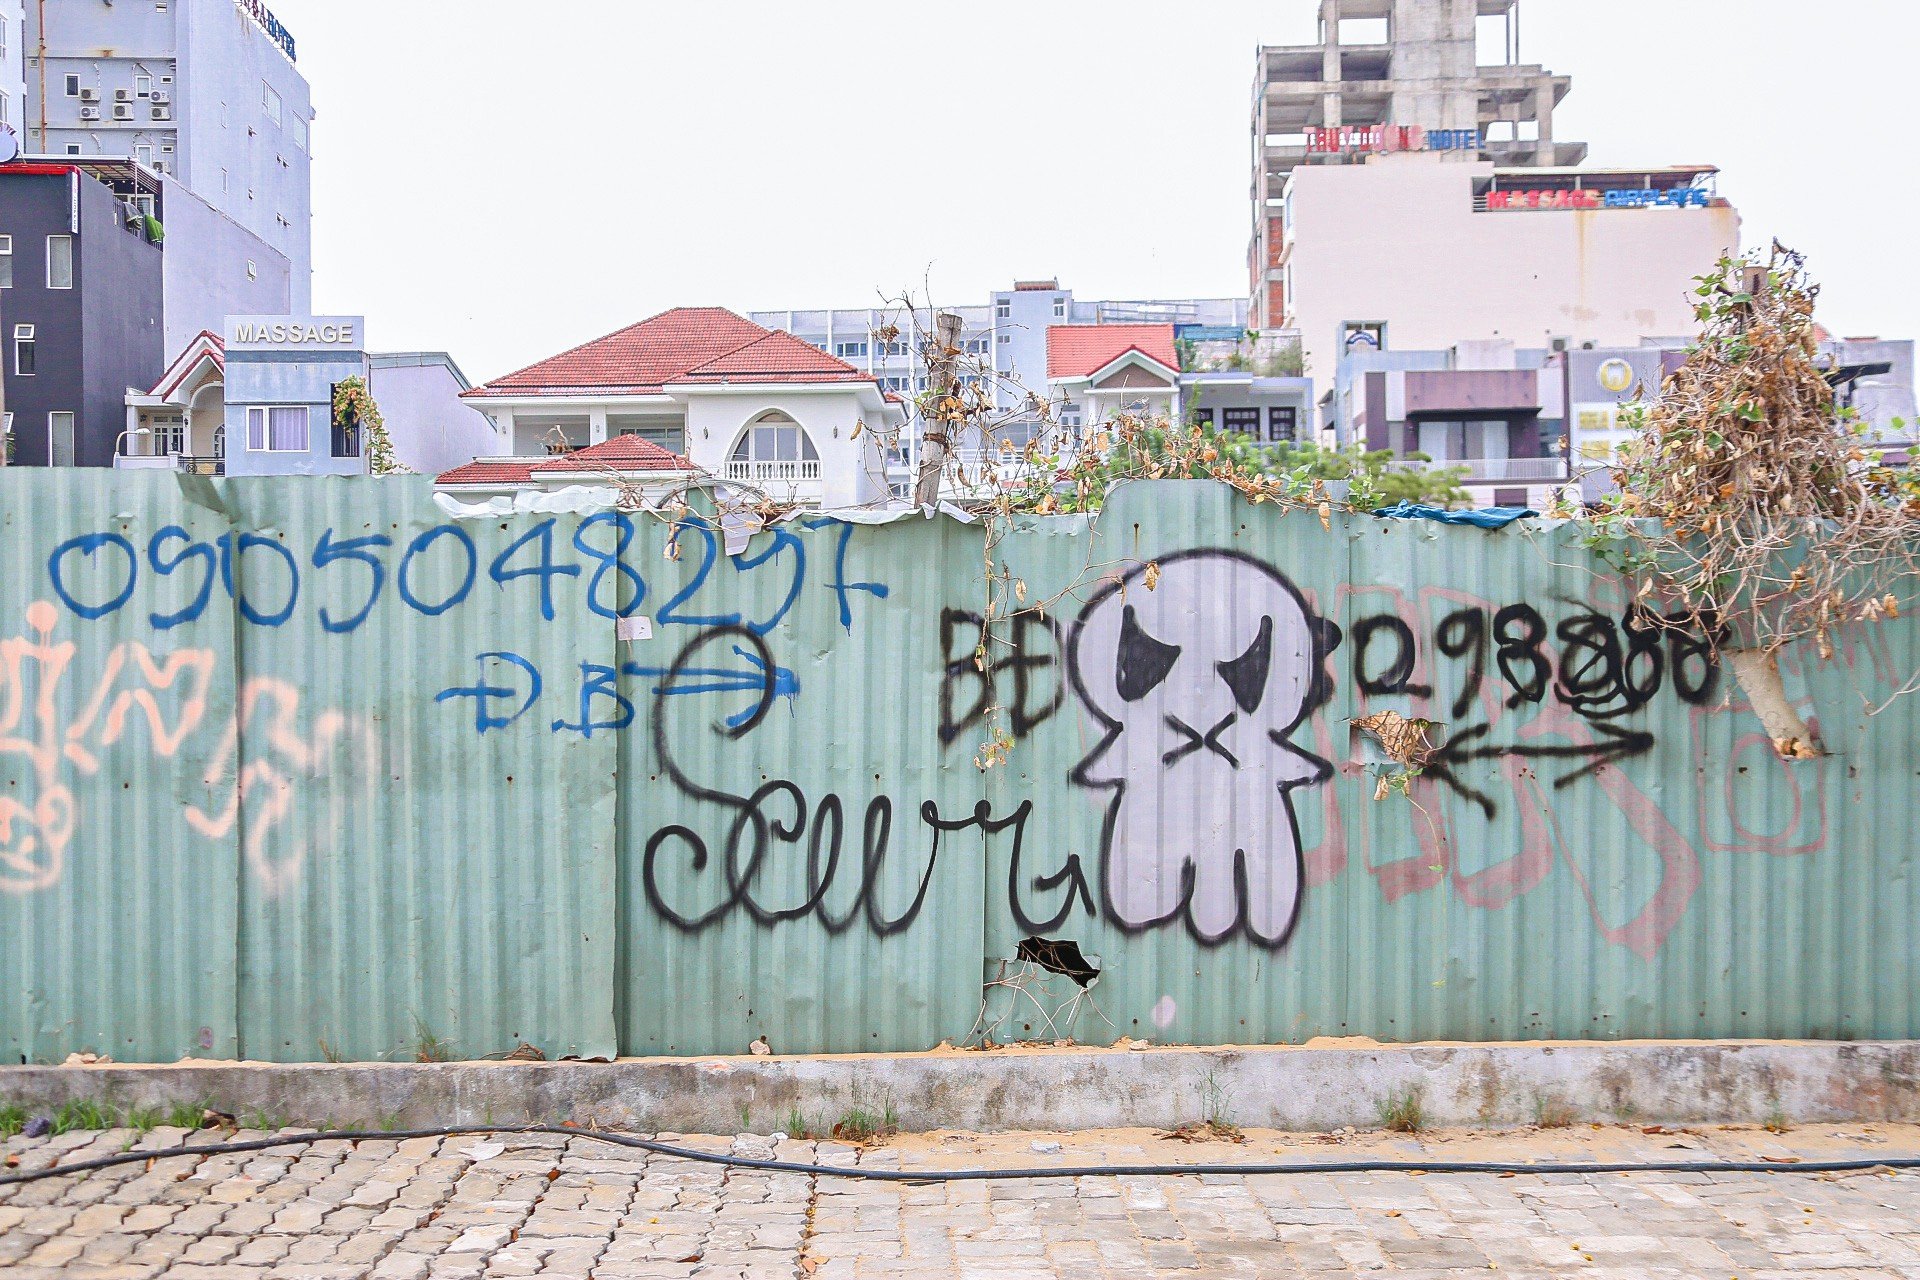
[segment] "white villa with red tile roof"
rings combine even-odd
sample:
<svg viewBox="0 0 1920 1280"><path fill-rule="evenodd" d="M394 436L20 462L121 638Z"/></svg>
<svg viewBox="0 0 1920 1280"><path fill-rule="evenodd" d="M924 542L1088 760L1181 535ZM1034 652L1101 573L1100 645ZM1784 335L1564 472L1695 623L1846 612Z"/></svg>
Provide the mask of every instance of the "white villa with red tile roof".
<svg viewBox="0 0 1920 1280"><path fill-rule="evenodd" d="M906 411L897 398L884 395L875 377L782 331L768 330L724 308L672 309L474 388L462 397L494 422L501 456L482 458L439 477L443 491L476 497L601 482L613 474L664 490L697 478L753 487L780 501L840 508L882 504L890 498L883 435L904 424Z"/></svg>
<svg viewBox="0 0 1920 1280"><path fill-rule="evenodd" d="M1047 374L1050 393L1055 400L1080 406L1081 423L1089 427L1125 411L1180 419L1180 369L1173 324L1050 325L1047 335Z"/></svg>

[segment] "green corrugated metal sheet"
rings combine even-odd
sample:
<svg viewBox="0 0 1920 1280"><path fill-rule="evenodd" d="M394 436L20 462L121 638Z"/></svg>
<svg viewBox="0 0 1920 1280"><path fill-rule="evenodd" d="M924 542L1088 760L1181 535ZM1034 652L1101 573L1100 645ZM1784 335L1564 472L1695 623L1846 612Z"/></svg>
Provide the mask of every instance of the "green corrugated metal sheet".
<svg viewBox="0 0 1920 1280"><path fill-rule="evenodd" d="M976 654L984 598L981 528L913 518L880 528L802 520L730 557L705 531L604 514L447 521L422 480L185 480L148 474L8 471L0 490L0 1049L38 1061L92 1048L125 1060L242 1054L275 1059L410 1057L428 1033L469 1057L535 1043L550 1053L737 1052L763 1033L780 1052L922 1048L971 1030L989 977L1029 934L1072 939L1103 968L1074 1034L1256 1043L1355 1033L1387 1039L1621 1036L1910 1036L1920 1032L1915 949L1913 699L1870 713L1920 662L1911 622L1881 627L1829 665L1790 655L1787 687L1818 719L1832 756L1778 762L1735 689L1685 644L1634 627L1625 596L1565 527L1525 523L1497 533L1259 508L1208 484L1128 485L1098 521L1031 520L995 548L1035 611ZM1438 722L1447 754L1404 794L1374 799L1379 756L1351 721L1386 708ZM996 991L1002 1037L1048 1032L1033 1000ZM991 707L1016 737L1003 764L976 769ZM622 638L618 612L650 624Z"/></svg>

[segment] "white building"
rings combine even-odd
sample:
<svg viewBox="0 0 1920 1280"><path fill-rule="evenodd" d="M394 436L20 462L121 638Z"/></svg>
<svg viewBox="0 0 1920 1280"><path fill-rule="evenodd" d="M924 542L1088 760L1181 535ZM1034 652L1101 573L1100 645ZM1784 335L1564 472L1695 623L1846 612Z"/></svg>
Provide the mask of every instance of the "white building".
<svg viewBox="0 0 1920 1280"><path fill-rule="evenodd" d="M1553 113L1570 88L1569 78L1520 61L1519 0L1320 0L1316 44L1262 47L1258 53L1252 114L1253 232L1249 255L1255 328L1276 328L1288 310L1281 259L1281 207L1289 177L1300 168L1353 164L1381 151L1427 150L1514 166L1577 166L1586 156L1585 144L1556 140ZM1324 379L1332 373L1330 365L1312 370Z"/></svg>
<svg viewBox="0 0 1920 1280"><path fill-rule="evenodd" d="M412 472L433 475L494 449L493 425L459 397L471 385L449 356L442 352L365 353L363 321L358 317L234 316L185 343L151 387L126 391L125 427L116 443L112 465L121 469L158 469L210 475L369 474L371 448L368 433L354 424L338 422L332 408L337 384L350 376L363 378L381 416L396 460Z"/></svg>
<svg viewBox="0 0 1920 1280"><path fill-rule="evenodd" d="M876 376L784 332L770 330L723 308L676 308L472 389L463 398L493 421L498 446L469 470L441 476L442 485L472 495L551 484L579 469L580 483L631 463L673 470L663 458L681 457L696 472L782 502L845 508L883 504L890 498L884 438L906 423L904 404L884 392ZM654 448L610 447L627 436Z"/></svg>
<svg viewBox="0 0 1920 1280"><path fill-rule="evenodd" d="M1714 189L1715 170L1704 165L1634 170L1503 169L1491 163L1428 153L1378 155L1367 164L1296 168L1287 182L1280 258L1289 327L1301 331L1308 373L1327 380L1350 349L1434 350L1469 341L1500 340L1522 347L1621 346L1694 331L1692 281L1740 246L1740 216Z"/></svg>
<svg viewBox="0 0 1920 1280"><path fill-rule="evenodd" d="M212 282L212 291L245 297L264 274L285 273L288 296L275 309L304 315L311 305L311 103L308 83L296 67L296 42L261 0L38 0L26 7L18 44L25 85L19 126L26 151L53 155L130 158L188 188L213 212L261 242L278 261L248 253L240 240L203 264L230 272L233 280ZM175 350L190 332L184 319L170 336Z"/></svg>

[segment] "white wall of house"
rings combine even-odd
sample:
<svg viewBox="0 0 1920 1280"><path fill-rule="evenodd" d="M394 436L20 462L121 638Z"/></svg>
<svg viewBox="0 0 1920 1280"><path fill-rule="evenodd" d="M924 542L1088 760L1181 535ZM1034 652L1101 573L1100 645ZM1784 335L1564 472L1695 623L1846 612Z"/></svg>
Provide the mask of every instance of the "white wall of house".
<svg viewBox="0 0 1920 1280"><path fill-rule="evenodd" d="M790 479L782 468L754 480L778 499L818 502L826 509L863 506L884 501L888 495L884 453L876 430L855 431L856 427L880 428L885 414L871 385L838 385L817 388L730 386L680 387L673 393L685 401L688 456L697 467L724 478L742 433L766 412L780 412L791 418L806 432L819 459L816 479L811 468L794 468Z"/></svg>
<svg viewBox="0 0 1920 1280"><path fill-rule="evenodd" d="M1474 211L1473 182L1492 177L1495 165L1412 153L1379 157L1364 165L1301 167L1291 176L1289 311L1302 336L1309 374L1326 378L1336 367L1338 332L1344 322L1386 322L1388 347L1396 350L1443 349L1465 340L1501 337L1524 347L1546 348L1557 337L1609 346L1637 344L1643 337L1694 332L1690 282L1740 245L1740 219L1732 207Z"/></svg>

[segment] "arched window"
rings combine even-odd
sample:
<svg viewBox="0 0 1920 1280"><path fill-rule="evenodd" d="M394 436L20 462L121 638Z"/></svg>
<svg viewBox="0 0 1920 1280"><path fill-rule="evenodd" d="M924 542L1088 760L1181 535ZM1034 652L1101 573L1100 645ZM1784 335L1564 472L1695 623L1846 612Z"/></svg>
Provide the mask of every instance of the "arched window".
<svg viewBox="0 0 1920 1280"><path fill-rule="evenodd" d="M810 480L820 478L819 456L808 433L791 417L778 411L770 411L753 420L742 432L730 458L729 472L737 478L755 480Z"/></svg>

